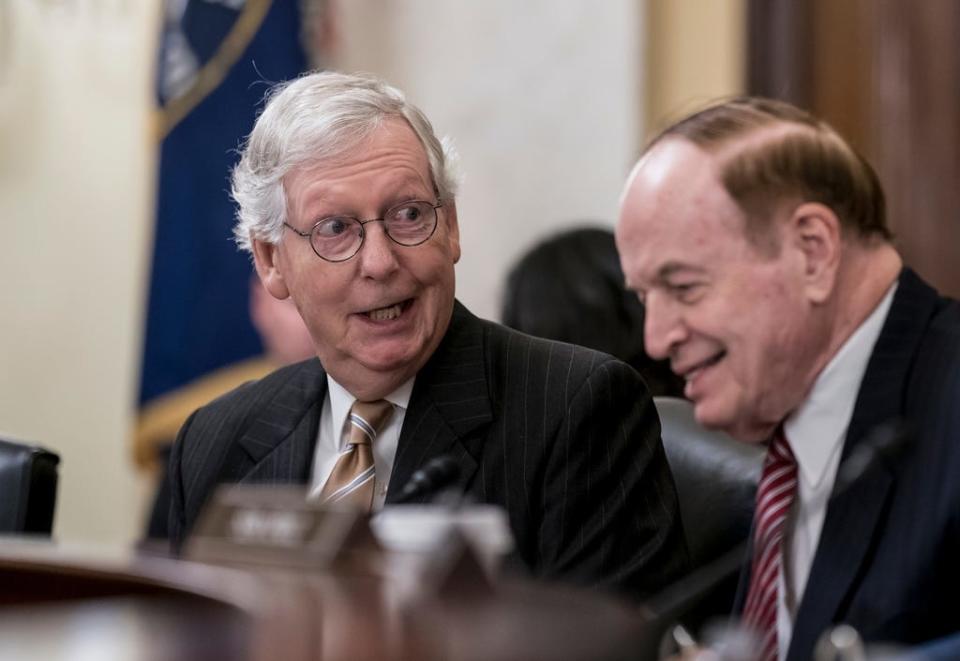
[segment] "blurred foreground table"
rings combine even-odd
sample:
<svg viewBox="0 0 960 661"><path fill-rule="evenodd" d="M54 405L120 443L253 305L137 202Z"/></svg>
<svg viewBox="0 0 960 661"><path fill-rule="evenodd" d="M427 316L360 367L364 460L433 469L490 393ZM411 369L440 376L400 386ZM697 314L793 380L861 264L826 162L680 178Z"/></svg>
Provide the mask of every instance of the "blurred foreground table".
<svg viewBox="0 0 960 661"><path fill-rule="evenodd" d="M145 555L70 547L0 537L0 658L63 660L245 659L249 660L432 659L636 659L646 627L642 611L591 592L509 580L495 583L492 588L457 586L451 589L424 590L401 560L385 556L377 566L330 570L274 569L259 567L229 568Z"/></svg>

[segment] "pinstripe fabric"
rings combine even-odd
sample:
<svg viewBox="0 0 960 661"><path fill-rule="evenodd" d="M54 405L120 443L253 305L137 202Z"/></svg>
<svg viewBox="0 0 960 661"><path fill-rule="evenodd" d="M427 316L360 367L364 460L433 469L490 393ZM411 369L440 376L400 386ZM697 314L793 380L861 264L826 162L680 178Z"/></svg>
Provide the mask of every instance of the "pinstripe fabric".
<svg viewBox="0 0 960 661"><path fill-rule="evenodd" d="M355 401L348 415L349 429L348 450L340 456L321 492L320 497L323 502L352 505L369 512L371 508L374 494L374 464L372 448L378 433L389 421L393 413L393 405L384 399L371 402Z"/></svg>
<svg viewBox="0 0 960 661"><path fill-rule="evenodd" d="M428 460L442 453L452 456L461 469L456 487L472 499L505 507L516 541L516 559L534 574L623 590L636 596L651 593L668 584L685 569L686 559L674 487L666 462L653 403L636 371L609 356L579 347L532 338L475 317L458 303L442 344L418 374L402 428L386 500L392 503L412 474ZM171 458L174 544L179 544L217 481L306 482L326 383L322 369L316 360L288 367L228 395L196 413L185 426Z"/></svg>
<svg viewBox="0 0 960 661"><path fill-rule="evenodd" d="M815 641L827 627L843 621L857 628L866 641L890 641L911 645L957 631L956 597L960 574L956 559L960 554L960 410L960 304L941 297L907 268L902 272L892 306L870 360L859 393L841 460L855 452L877 425L893 420L903 421L911 431L908 448L895 462L875 461L851 486L830 502L804 595L797 612L787 657L788 661L812 659ZM742 575L738 608L742 606L749 566Z"/></svg>
<svg viewBox="0 0 960 661"><path fill-rule="evenodd" d="M753 530L753 546L754 557L749 590L744 609L743 622L755 631L759 639L758 661L776 660L778 655L777 614L778 586L783 554L783 543L786 520L796 494L797 482L797 463L780 427L770 444L764 464L762 476L758 485Z"/></svg>

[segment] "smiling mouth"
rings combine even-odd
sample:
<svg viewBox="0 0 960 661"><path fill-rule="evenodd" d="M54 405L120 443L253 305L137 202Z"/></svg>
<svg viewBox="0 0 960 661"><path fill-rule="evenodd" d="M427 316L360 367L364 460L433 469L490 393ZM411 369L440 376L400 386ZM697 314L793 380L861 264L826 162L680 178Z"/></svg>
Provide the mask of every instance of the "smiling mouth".
<svg viewBox="0 0 960 661"><path fill-rule="evenodd" d="M726 351L721 351L713 356L693 366L685 371L681 376L688 382L692 380L700 373L706 369L715 365L721 361L726 355Z"/></svg>
<svg viewBox="0 0 960 661"><path fill-rule="evenodd" d="M388 306L375 309L362 313L368 318L373 321L388 321L398 318L403 312L412 302L412 298L407 300Z"/></svg>

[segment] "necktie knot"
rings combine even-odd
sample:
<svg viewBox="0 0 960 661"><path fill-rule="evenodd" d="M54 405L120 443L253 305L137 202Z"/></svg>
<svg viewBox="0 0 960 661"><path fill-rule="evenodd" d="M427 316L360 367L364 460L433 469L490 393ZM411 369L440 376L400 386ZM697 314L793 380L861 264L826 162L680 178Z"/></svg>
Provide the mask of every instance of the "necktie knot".
<svg viewBox="0 0 960 661"><path fill-rule="evenodd" d="M766 463L775 463L777 466L796 467L796 462L794 455L781 425L777 429L771 441L766 458Z"/></svg>
<svg viewBox="0 0 960 661"><path fill-rule="evenodd" d="M388 423L393 413L393 405L388 401L383 399L369 402L355 401L349 413L350 428L349 443L356 445L369 445L373 443L379 433Z"/></svg>
<svg viewBox="0 0 960 661"><path fill-rule="evenodd" d="M351 408L348 416L349 426L347 443L349 448L342 453L334 467L321 493L324 502L346 504L368 511L372 508L375 479L375 470L372 445L378 434L388 423L393 413L393 405L384 399L370 402L356 401Z"/></svg>

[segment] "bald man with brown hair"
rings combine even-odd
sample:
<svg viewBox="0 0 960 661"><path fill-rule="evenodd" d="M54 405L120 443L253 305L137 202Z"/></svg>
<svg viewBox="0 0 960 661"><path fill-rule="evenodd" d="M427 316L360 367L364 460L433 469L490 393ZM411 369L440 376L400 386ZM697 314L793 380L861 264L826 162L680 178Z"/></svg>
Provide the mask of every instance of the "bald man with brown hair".
<svg viewBox="0 0 960 661"><path fill-rule="evenodd" d="M883 191L871 167L829 125L786 103L748 97L716 104L669 127L646 149L630 177L623 198L616 239L628 285L646 302L645 345L652 358L669 358L701 423L747 442L768 444L768 456L758 490L750 560L742 575L738 609L756 634L758 659L810 659L818 636L836 622L854 625L865 639L915 644L958 629L955 607L960 541L960 314L960 305L941 296L902 263L887 229ZM873 446L874 430L894 421L907 430L895 461ZM854 453L866 461L856 470L842 468Z"/></svg>

